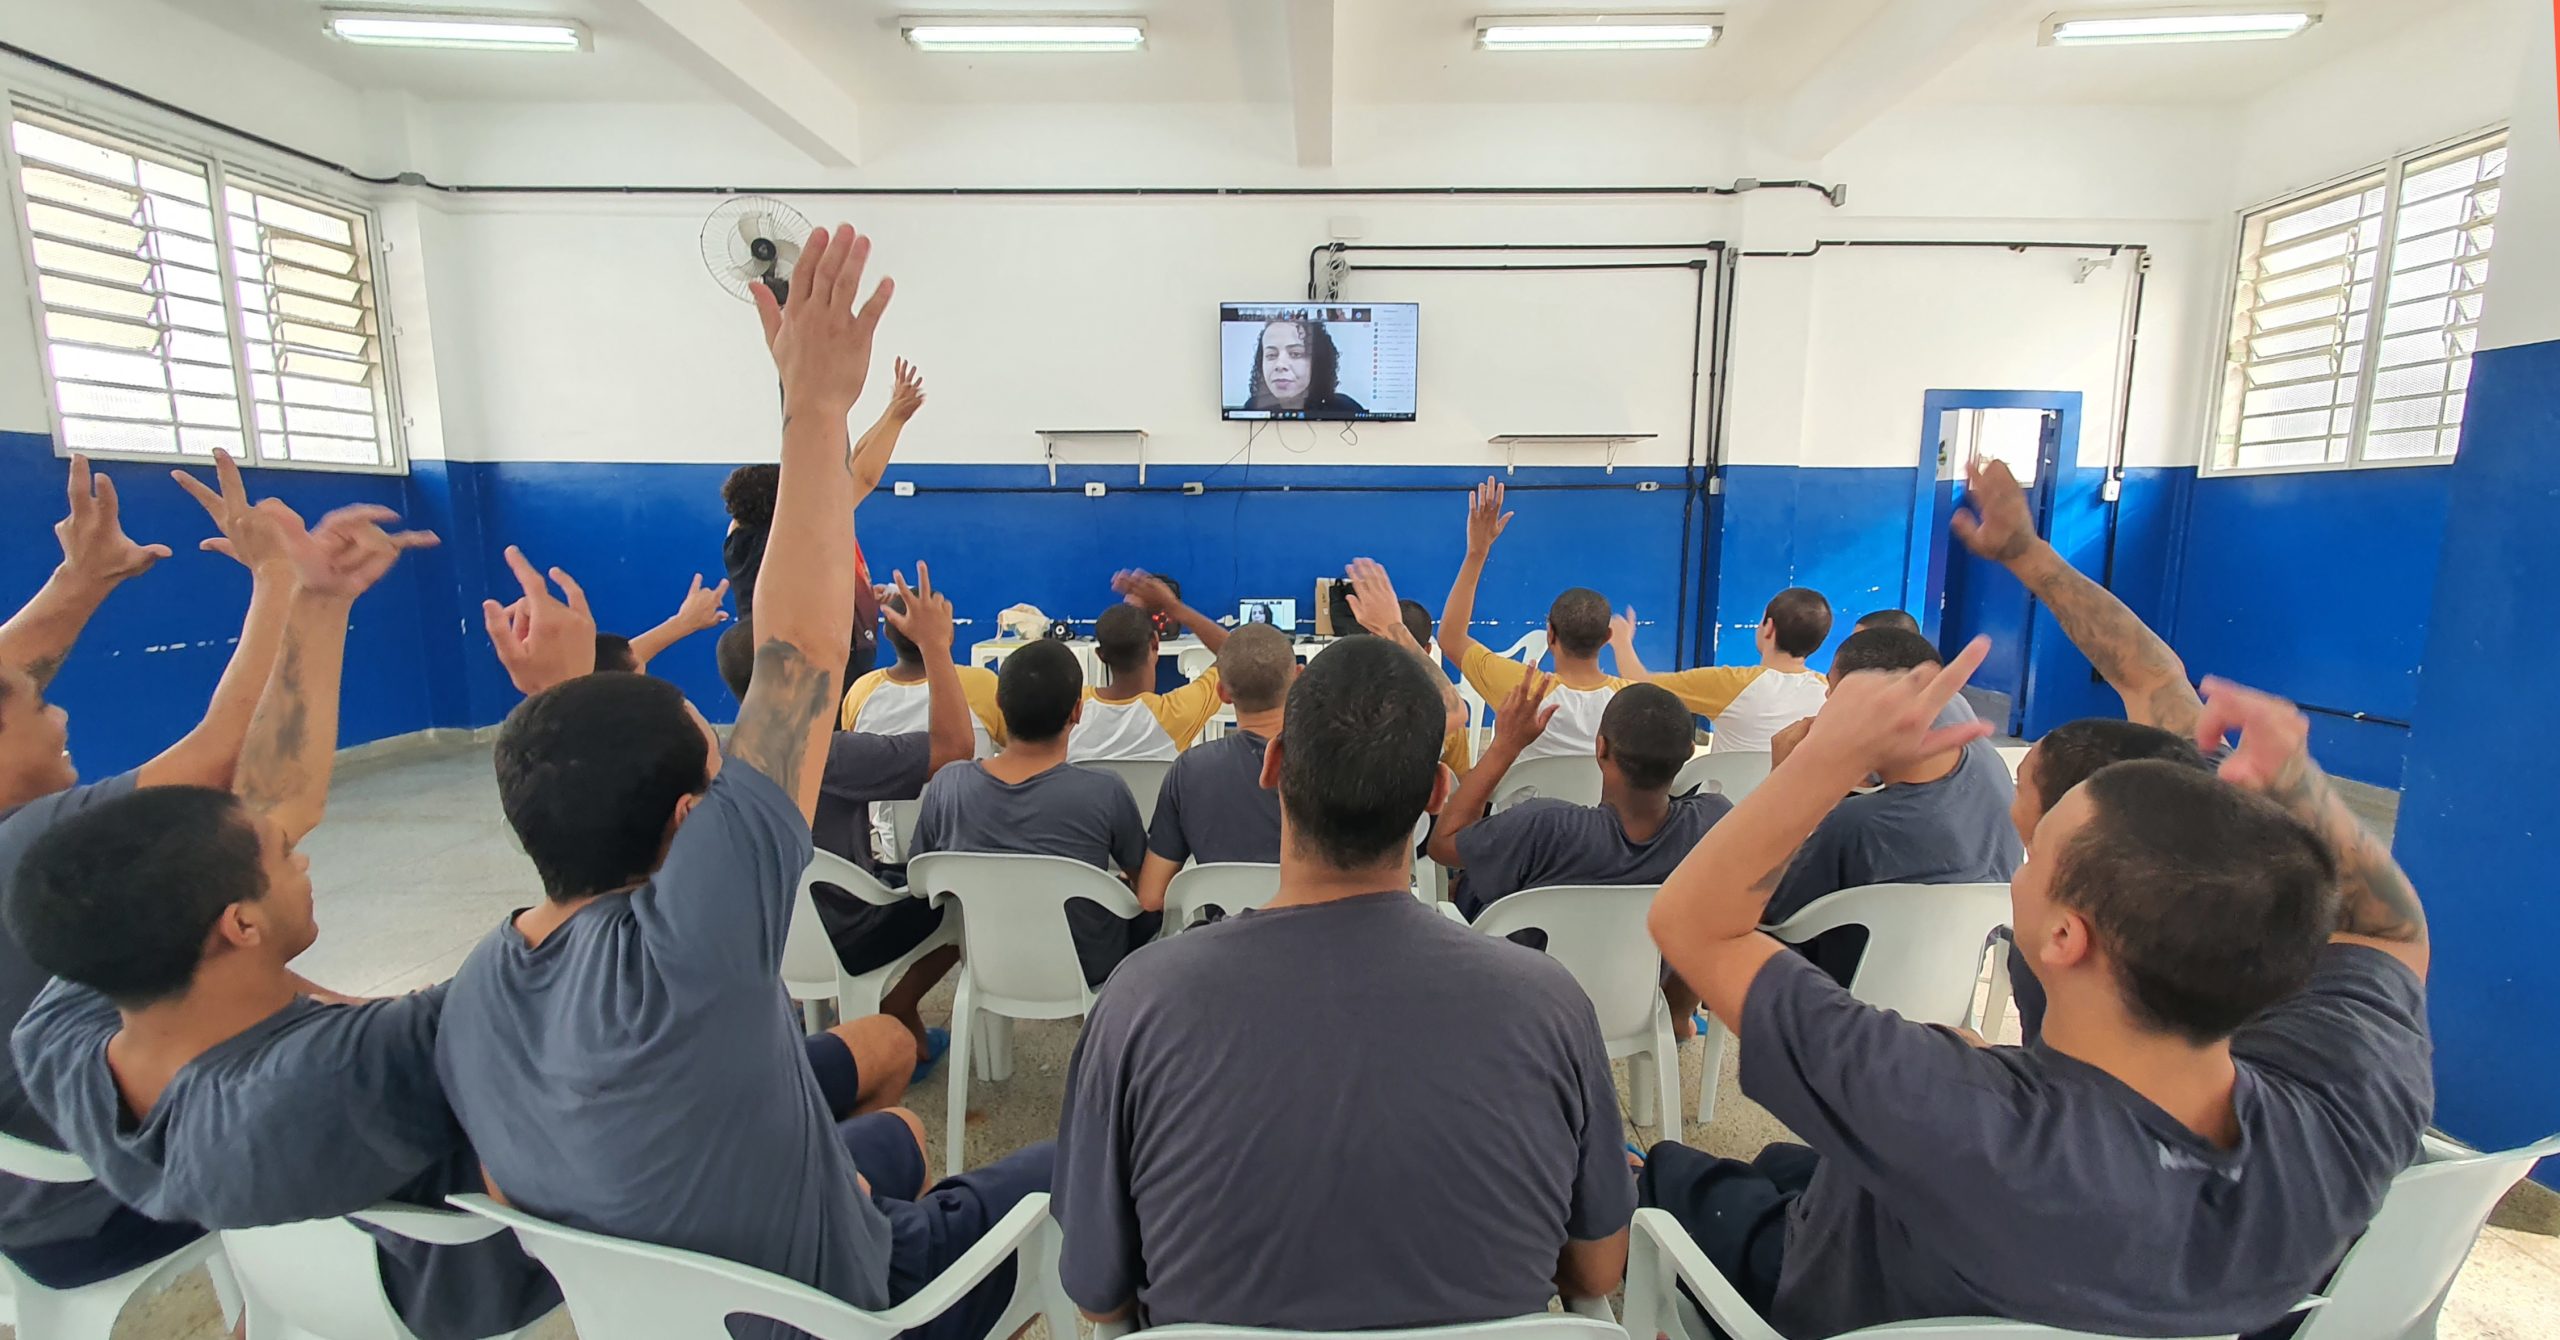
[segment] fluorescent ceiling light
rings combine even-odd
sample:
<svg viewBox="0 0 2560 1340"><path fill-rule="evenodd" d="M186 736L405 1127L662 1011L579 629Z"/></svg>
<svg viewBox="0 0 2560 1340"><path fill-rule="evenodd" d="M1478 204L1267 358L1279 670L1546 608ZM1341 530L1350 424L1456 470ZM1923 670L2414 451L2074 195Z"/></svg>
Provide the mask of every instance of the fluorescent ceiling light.
<svg viewBox="0 0 2560 1340"><path fill-rule="evenodd" d="M2272 40L2298 36L2321 20L2318 8L2299 5L2281 8L2197 9L2193 8L2056 14L2044 21L2042 43L2056 46L2221 41Z"/></svg>
<svg viewBox="0 0 2560 1340"><path fill-rule="evenodd" d="M1054 16L1046 15L946 16L904 16L898 21L905 39L918 50L942 52L1094 52L1139 50L1145 45L1146 21L1134 16Z"/></svg>
<svg viewBox="0 0 2560 1340"><path fill-rule="evenodd" d="M1716 41L1721 31L1722 14L1645 14L1623 15L1591 14L1530 14L1487 16L1476 18L1476 46L1482 50L1529 51L1589 50L1669 50L1705 48Z"/></svg>
<svg viewBox="0 0 2560 1340"><path fill-rule="evenodd" d="M589 48L588 34L584 25L566 17L388 10L331 10L324 10L324 30L335 37L354 44L503 51L571 52Z"/></svg>

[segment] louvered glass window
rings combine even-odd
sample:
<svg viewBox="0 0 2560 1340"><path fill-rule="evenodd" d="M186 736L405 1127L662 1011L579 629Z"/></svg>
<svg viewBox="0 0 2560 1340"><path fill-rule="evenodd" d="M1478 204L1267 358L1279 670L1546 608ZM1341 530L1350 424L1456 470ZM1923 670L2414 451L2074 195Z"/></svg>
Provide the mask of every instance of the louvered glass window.
<svg viewBox="0 0 2560 1340"><path fill-rule="evenodd" d="M61 446L99 456L205 456L222 446L246 462L377 468L399 465L365 214L232 172L217 160L164 149L22 106L13 110L10 141Z"/></svg>
<svg viewBox="0 0 2560 1340"><path fill-rule="evenodd" d="M2316 468L2449 460L2456 451L2472 354L2475 350L2506 151L2503 132L2401 159L2375 172L2252 212L2243 218L2241 252L2210 468L2221 471Z"/></svg>

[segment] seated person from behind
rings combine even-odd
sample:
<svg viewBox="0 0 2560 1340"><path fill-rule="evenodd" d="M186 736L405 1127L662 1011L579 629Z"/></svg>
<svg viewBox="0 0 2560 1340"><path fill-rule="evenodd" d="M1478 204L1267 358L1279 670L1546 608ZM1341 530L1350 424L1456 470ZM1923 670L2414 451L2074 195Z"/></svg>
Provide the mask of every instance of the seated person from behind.
<svg viewBox="0 0 2560 1340"><path fill-rule="evenodd" d="M2012 885L2014 926L2052 1000L2040 1046L1977 1048L1950 1031L1867 1006L1758 930L1773 871L1860 779L1942 755L1985 725L1931 726L1981 656L1980 643L1935 677L1855 675L1841 681L1805 743L1698 846L1653 904L1650 928L1671 964L1740 1040L1742 1089L1811 1147L1770 1146L1750 1165L1666 1143L1653 1150L1642 1181L1647 1204L1666 1207L1779 1333L1806 1338L1927 1317L1994 1317L2105 1335L2222 1335L2270 1326L2320 1285L2418 1152L2433 1104L2423 982L2428 953L2422 912L2384 846L2361 829L2304 750L2308 723L2291 705L2232 685L2210 685L2201 736L2241 735L2220 776L2158 759L2109 765L2063 797L2035 828L2034 853Z"/></svg>
<svg viewBox="0 0 2560 1340"><path fill-rule="evenodd" d="M1023 1198L1048 1186L1048 1145L926 1188L920 1123L894 1109L848 1119L817 1065L824 1038L805 1039L779 988L781 950L804 866L853 604L855 531L845 418L861 392L886 281L857 315L850 309L869 242L842 228L812 235L795 268L787 312L762 285L754 291L788 404L773 525L752 624L760 643L752 682L725 752L702 719L667 682L556 662L540 631L548 604L537 601L534 636L509 667L533 695L511 713L496 747L496 770L507 819L543 881L545 900L496 926L457 973L446 999L436 1066L496 1190L526 1212L576 1228L714 1256L785 1276L867 1311L912 1297ZM829 1066L866 1108L904 1084L916 1058L905 1028L875 1017L897 1054ZM911 1336L979 1340L1014 1289L1009 1266ZM764 1338L787 1328L741 1321L733 1333ZM569 645L591 651L592 625Z"/></svg>
<svg viewBox="0 0 2560 1340"><path fill-rule="evenodd" d="M925 664L917 646L890 619L884 633L897 659L894 665L869 672L853 682L845 692L838 724L840 729L878 735L895 735L928 730L931 696ZM996 673L974 665L956 666L958 682L974 722L975 757L986 758L1007 740L1002 715L996 703ZM881 599L884 616L891 611L904 614L894 593ZM732 680L733 690L744 677Z"/></svg>
<svg viewBox="0 0 2560 1340"><path fill-rule="evenodd" d="M1283 726L1287 690L1300 671L1288 636L1266 624L1248 624L1233 631L1219 651L1215 686L1221 700L1236 706L1237 728L1225 737L1187 750L1166 775L1148 837L1148 854L1134 886L1140 905L1150 911L1161 911L1167 888L1186 862L1276 864L1280 858L1280 804L1278 794L1262 785L1264 751Z"/></svg>
<svg viewBox="0 0 2560 1340"><path fill-rule="evenodd" d="M1266 746L1263 780L1282 800L1281 892L1269 906L1191 930L1135 954L1096 1003L1072 1061L1060 1125L1060 1177L1052 1207L1063 1230L1062 1285L1091 1317L1331 1332L1476 1323L1543 1312L1552 1296L1605 1297L1621 1283L1633 1202L1615 1090L1593 1006L1569 973L1545 956L1453 923L1408 893L1413 829L1448 789L1438 761L1446 707L1418 658L1380 638L1350 638L1314 659L1289 691L1285 731Z"/></svg>
<svg viewBox="0 0 2560 1340"><path fill-rule="evenodd" d="M1170 693L1155 693L1160 646L1155 617L1161 615L1180 623L1214 654L1224 643L1228 631L1179 600L1162 580L1140 571L1123 571L1113 581L1127 601L1106 611L1096 623L1097 655L1111 682L1085 688L1085 707L1068 743L1070 761L1150 760L1169 761L1188 748L1221 704L1215 668Z"/></svg>
<svg viewBox="0 0 2560 1340"><path fill-rule="evenodd" d="M1556 678L1553 720L1522 757L1591 756L1603 711L1626 679L1602 673L1597 658L1611 638L1611 610L1602 593L1578 587L1562 592L1551 605L1546 630ZM1471 496L1466 553L1443 610L1438 628L1440 649L1486 703L1503 702L1529 674L1532 667L1496 653L1475 641L1470 632L1473 606L1486 561L1513 514L1502 511L1505 487L1490 479Z"/></svg>
<svg viewBox="0 0 2560 1340"><path fill-rule="evenodd" d="M1891 628L1915 634L1923 633L1917 618L1908 612L1897 608L1889 608L1869 612L1858 619L1853 626L1853 632L1863 632L1875 628Z"/></svg>
<svg viewBox="0 0 2560 1340"><path fill-rule="evenodd" d="M1876 884L1945 884L2007 882L2018 868L2024 853L2009 813L2015 790L2006 764L1986 741L1978 737L1926 757L1899 761L1894 769L1879 774L1879 789L1846 797L1823 818L1789 863L1766 907L1770 923L1779 924L1821 897L1841 890ZM1858 673L1895 673L1940 665L1939 653L1922 637L1889 628L1854 634L1836 651L1830 674L1833 690ZM1852 926L1825 932L1800 948L1844 984L1854 970L1868 938L1865 928ZM1949 714L1940 725L1958 725L1970 718Z"/></svg>
<svg viewBox="0 0 2560 1340"><path fill-rule="evenodd" d="M1688 709L1667 690L1651 685L1631 685L1612 700L1602 718L1596 752L1601 778L1601 802L1593 807L1548 797L1527 798L1497 813L1484 813L1505 773L1536 737L1550 708L1542 706L1551 682L1539 674L1526 681L1500 706L1494 735L1483 758L1458 787L1429 845L1431 858L1467 874L1456 903L1472 922L1489 904L1513 892L1554 885L1653 885L1664 879L1733 804L1719 793L1676 798L1669 794L1675 777L1692 755L1694 727Z"/></svg>
<svg viewBox="0 0 2560 1340"><path fill-rule="evenodd" d="M1819 711L1828 686L1822 674L1806 669L1805 658L1820 650L1832 627L1833 613L1825 596L1806 588L1787 588L1769 601L1754 639L1760 659L1751 666L1710 666L1649 675L1635 655L1633 615L1612 621L1612 641L1620 669L1630 680L1644 679L1676 693L1692 712L1713 722L1710 752L1769 752L1778 731Z"/></svg>
<svg viewBox="0 0 2560 1340"><path fill-rule="evenodd" d="M234 791L192 785L148 788L99 803L51 828L20 862L4 909L13 937L54 980L18 1024L13 1042L30 1099L117 1200L150 1216L218 1229L259 1227L347 1215L391 1200L439 1208L447 1195L485 1190L478 1161L437 1084L433 1055L445 987L361 1004L319 995L287 965L316 938L308 860L294 849L322 816L336 743L340 674L351 603L416 539L332 518L310 537L272 512L250 509L230 528L240 549L274 555L299 573L286 636L298 650L280 661L253 717ZM560 1304L559 1289L507 1234L443 1248L376 1231L383 1286L405 1325L428 1340L471 1340L521 1329Z"/></svg>
<svg viewBox="0 0 2560 1340"><path fill-rule="evenodd" d="M1001 668L997 693L1009 741L994 758L951 765L936 774L926 790L912 841L912 855L943 851L1066 857L1129 878L1141 868L1146 849L1145 826L1128 786L1112 774L1067 763L1069 734L1083 710L1081 665L1065 643L1043 638L1010 654ZM1090 901L1074 900L1066 907L1067 918L1088 983L1098 988L1129 951L1153 938L1163 919L1153 910L1126 921Z"/></svg>

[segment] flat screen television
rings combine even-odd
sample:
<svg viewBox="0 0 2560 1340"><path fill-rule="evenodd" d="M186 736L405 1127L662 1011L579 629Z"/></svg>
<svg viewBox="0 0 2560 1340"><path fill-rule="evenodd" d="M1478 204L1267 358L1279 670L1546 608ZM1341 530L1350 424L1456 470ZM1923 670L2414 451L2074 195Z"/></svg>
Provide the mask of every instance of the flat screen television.
<svg viewBox="0 0 2560 1340"><path fill-rule="evenodd" d="M1417 303L1293 303L1231 303L1220 305L1221 416L1228 420L1412 421L1416 416Z"/></svg>

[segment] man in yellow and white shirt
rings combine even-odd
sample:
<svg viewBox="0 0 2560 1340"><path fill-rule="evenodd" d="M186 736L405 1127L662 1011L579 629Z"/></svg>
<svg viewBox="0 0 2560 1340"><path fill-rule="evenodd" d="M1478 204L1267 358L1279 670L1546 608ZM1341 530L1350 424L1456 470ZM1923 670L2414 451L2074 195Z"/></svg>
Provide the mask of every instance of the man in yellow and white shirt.
<svg viewBox="0 0 2560 1340"><path fill-rule="evenodd" d="M840 730L889 735L928 730L930 697L919 649L890 623L885 636L897 655L896 664L860 676L848 687L840 710ZM1003 717L996 704L997 675L979 666L961 666L955 668L973 721L976 758L988 758L1007 741ZM903 603L893 596L883 604L904 614Z"/></svg>
<svg viewBox="0 0 2560 1340"><path fill-rule="evenodd" d="M1612 640L1619 667L1631 678L1646 680L1674 692L1693 713L1711 719L1714 729L1709 752L1768 752L1776 733L1819 712L1828 692L1823 674L1806 669L1805 658L1821 649L1834 622L1830 604L1821 594L1806 588L1788 588L1770 600L1755 638L1760 662L1747 666L1713 666L1656 674L1646 673L1633 648L1633 614L1612 623Z"/></svg>
<svg viewBox="0 0 2560 1340"><path fill-rule="evenodd" d="M1611 610L1604 595L1578 586L1559 595L1550 607L1547 630L1556 686L1548 701L1555 711L1544 732L1520 754L1522 759L1552 756L1594 757L1603 711L1626 680L1600 671L1598 657L1611 638ZM1440 648L1487 703L1501 703L1526 677L1531 666L1495 653L1474 640L1469 631L1475 595L1493 545L1513 516L1502 511L1505 487L1490 479L1473 492L1468 522L1466 554L1445 605L1438 631Z"/></svg>
<svg viewBox="0 0 2560 1340"><path fill-rule="evenodd" d="M1127 601L1105 612L1096 624L1097 654L1109 682L1085 687L1083 712L1069 734L1068 761L1078 763L1123 760L1171 760L1193 743L1222 706L1215 667L1169 694L1153 691L1161 648L1154 617L1161 614L1179 623L1214 654L1225 644L1227 630L1182 602L1162 579L1133 569L1116 575L1113 584Z"/></svg>

